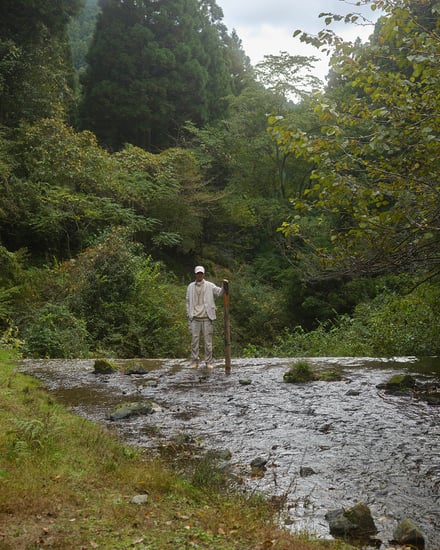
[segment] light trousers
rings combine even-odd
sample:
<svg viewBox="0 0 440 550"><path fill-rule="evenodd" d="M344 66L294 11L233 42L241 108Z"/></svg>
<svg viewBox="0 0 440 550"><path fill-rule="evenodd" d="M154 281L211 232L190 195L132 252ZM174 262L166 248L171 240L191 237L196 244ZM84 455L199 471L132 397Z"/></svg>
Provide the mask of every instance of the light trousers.
<svg viewBox="0 0 440 550"><path fill-rule="evenodd" d="M199 363L199 352L201 335L203 335L205 356L205 360L206 364L211 364L213 359L212 350L213 322L209 319L201 319L193 318L190 324L190 328L192 340L191 345L191 363Z"/></svg>

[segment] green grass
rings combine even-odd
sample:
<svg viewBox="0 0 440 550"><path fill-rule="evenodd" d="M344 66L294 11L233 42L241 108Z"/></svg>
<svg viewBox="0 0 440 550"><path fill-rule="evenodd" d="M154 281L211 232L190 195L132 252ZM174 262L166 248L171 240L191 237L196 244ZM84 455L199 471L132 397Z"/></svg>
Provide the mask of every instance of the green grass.
<svg viewBox="0 0 440 550"><path fill-rule="evenodd" d="M42 547L62 549L96 548L115 549L163 549L210 548L218 550L266 548L308 550L320 548L349 548L341 543L315 541L301 535L295 536L275 525L279 512L261 497L240 494L220 482L215 466L204 463L195 476L179 474L166 460L151 456L149 452L125 445L103 427L71 414L48 394L35 379L14 371L14 364L7 352L0 351L0 546L2 550L36 549ZM148 494L147 503L139 505L132 503L133 495ZM202 478L214 479L216 483L204 483Z"/></svg>
<svg viewBox="0 0 440 550"><path fill-rule="evenodd" d="M303 383L315 381L340 381L342 378L342 372L340 368L336 368L332 370L322 371L315 370L311 364L311 363L306 360L300 360L292 365L288 371L283 376L284 381L290 383Z"/></svg>

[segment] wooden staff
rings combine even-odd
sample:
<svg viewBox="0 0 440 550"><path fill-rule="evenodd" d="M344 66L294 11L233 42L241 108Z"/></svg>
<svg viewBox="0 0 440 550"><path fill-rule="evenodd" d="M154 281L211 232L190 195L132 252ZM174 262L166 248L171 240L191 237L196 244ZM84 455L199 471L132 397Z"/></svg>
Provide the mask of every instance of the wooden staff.
<svg viewBox="0 0 440 550"><path fill-rule="evenodd" d="M230 301L229 288L229 283L226 279L223 282L223 287L224 291L223 295L224 301L224 327L225 349L225 371L228 375L231 371L231 345L230 328L229 305Z"/></svg>

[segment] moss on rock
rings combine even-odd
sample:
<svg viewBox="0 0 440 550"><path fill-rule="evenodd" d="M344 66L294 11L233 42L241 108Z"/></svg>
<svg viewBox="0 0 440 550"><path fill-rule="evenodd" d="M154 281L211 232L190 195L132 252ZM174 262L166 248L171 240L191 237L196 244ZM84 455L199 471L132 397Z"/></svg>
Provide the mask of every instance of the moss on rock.
<svg viewBox="0 0 440 550"><path fill-rule="evenodd" d="M109 374L117 371L117 368L115 364L108 360L104 359L96 359L94 363L94 373L97 374Z"/></svg>

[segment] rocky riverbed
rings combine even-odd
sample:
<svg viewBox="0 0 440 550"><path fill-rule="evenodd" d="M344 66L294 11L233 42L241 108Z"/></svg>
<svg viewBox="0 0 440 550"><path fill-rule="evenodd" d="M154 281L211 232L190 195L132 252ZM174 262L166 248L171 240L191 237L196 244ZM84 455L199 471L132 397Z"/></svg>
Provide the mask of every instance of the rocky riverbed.
<svg viewBox="0 0 440 550"><path fill-rule="evenodd" d="M222 363L218 362L213 370L193 369L183 360L146 360L114 361L126 371L95 375L93 360L23 360L19 369L41 379L56 396L76 413L110 426L129 443L156 451L173 441L189 441L200 453L215 450L227 461L229 468L249 491L261 491L284 504L286 523L294 530L306 530L323 538L330 538L326 512L364 502L371 510L383 548L388 546L397 522L410 517L425 534L426 550L439 550L440 543L440 407L431 405L413 394L391 395L380 388L395 373L411 374L422 384L438 380L440 376L440 358L391 358L316 358L307 360L318 370L342 368L343 380L290 384L284 382L283 375L297 359L266 359L236 359L232 361L232 373L226 374ZM152 401L158 405L149 413L113 421L108 417L119 405Z"/></svg>

